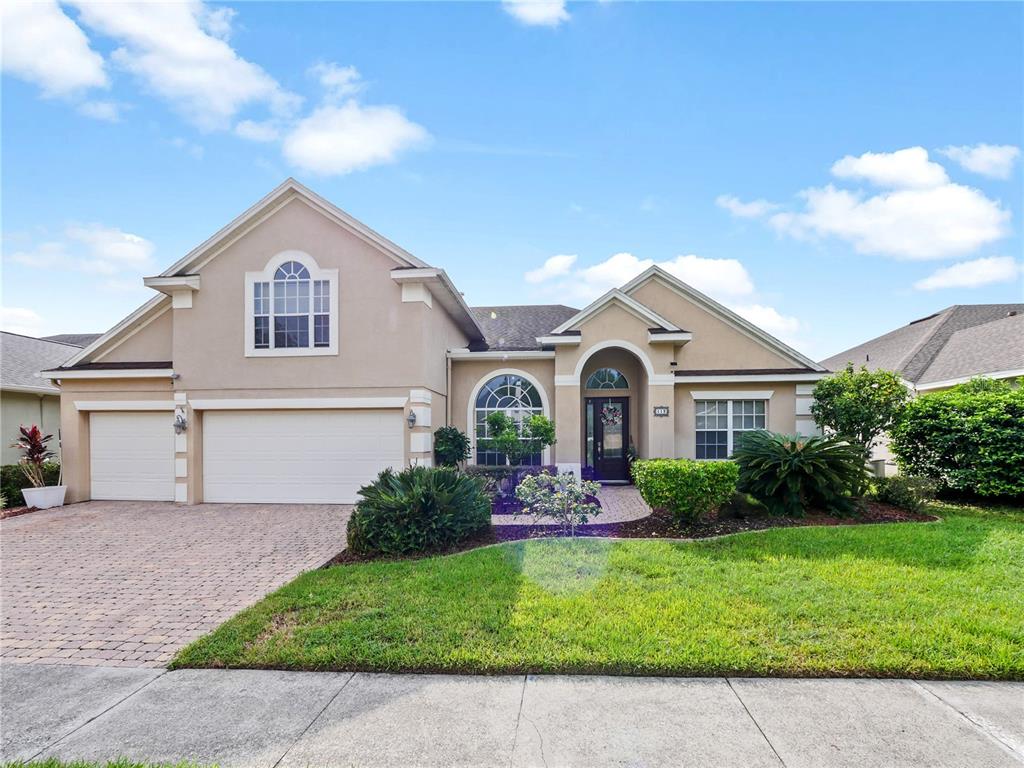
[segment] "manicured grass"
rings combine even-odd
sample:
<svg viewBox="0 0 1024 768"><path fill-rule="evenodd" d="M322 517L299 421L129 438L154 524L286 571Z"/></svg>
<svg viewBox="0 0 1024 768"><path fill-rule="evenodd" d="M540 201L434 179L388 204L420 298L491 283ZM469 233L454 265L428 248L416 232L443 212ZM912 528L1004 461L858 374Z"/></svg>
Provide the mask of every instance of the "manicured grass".
<svg viewBox="0 0 1024 768"><path fill-rule="evenodd" d="M676 675L891 676L1024 679L1024 510L935 506L942 522L772 530L698 542L575 540L532 540L424 560L338 566L305 574L181 651L172 666L404 671L668 674Z"/></svg>

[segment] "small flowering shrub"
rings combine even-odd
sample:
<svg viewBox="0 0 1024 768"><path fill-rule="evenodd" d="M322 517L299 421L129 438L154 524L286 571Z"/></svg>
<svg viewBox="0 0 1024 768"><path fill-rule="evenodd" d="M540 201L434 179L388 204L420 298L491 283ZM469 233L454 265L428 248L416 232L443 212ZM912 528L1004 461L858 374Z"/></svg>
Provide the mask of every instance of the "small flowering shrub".
<svg viewBox="0 0 1024 768"><path fill-rule="evenodd" d="M552 518L560 524L563 533L574 537L577 526L586 524L591 517L598 515L601 511L600 505L593 500L601 487L597 482L577 480L572 473L568 472L560 475L541 474L525 477L516 488L515 495L524 506L524 512L532 514L537 522L544 518Z"/></svg>

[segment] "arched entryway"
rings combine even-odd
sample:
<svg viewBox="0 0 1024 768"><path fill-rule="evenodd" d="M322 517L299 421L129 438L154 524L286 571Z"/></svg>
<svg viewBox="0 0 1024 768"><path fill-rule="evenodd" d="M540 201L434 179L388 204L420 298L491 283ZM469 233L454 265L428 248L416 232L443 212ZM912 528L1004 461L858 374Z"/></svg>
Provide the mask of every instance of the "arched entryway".
<svg viewBox="0 0 1024 768"><path fill-rule="evenodd" d="M581 447L581 462L583 477L607 483L625 483L630 481L629 462L640 453L640 447L646 444L646 422L648 379L644 362L633 352L621 346L607 346L593 352L579 367Z"/></svg>

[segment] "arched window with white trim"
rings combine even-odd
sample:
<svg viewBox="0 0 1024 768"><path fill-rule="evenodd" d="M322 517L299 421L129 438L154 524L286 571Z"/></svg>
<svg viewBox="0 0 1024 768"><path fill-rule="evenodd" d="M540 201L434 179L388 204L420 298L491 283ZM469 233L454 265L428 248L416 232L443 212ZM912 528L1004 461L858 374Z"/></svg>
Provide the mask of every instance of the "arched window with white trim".
<svg viewBox="0 0 1024 768"><path fill-rule="evenodd" d="M475 405L475 435L477 440L488 437L486 417L493 412L503 412L521 425L530 416L544 414L543 402L537 388L524 377L514 374L501 374L490 379L481 387L477 395ZM478 441L476 451L476 463L481 465L500 466L505 465L506 459L504 454L483 449ZM541 465L543 456L539 452L523 459L521 463L529 465Z"/></svg>
<svg viewBox="0 0 1024 768"><path fill-rule="evenodd" d="M297 251L287 251L274 257L263 271L246 273L246 356L271 356L336 354L338 321L337 270L321 270L310 255Z"/></svg>
<svg viewBox="0 0 1024 768"><path fill-rule="evenodd" d="M589 376L586 385L586 389L597 390L624 390L629 388L628 382L624 375L617 369L608 367L598 369Z"/></svg>

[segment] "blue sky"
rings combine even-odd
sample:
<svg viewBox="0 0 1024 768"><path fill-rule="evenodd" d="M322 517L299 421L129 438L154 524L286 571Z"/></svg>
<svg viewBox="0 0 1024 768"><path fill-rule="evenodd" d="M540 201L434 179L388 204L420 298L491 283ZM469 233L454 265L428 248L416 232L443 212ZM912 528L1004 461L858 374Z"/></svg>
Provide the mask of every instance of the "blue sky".
<svg viewBox="0 0 1024 768"><path fill-rule="evenodd" d="M1024 62L1024 5L989 4L403 3L74 4L5 5L2 111L3 303L5 328L36 334L104 331L149 296L140 279L171 264L287 177L294 176L429 263L445 268L471 304L585 302L656 261L817 359L953 303L1022 301L1021 241Z"/></svg>

